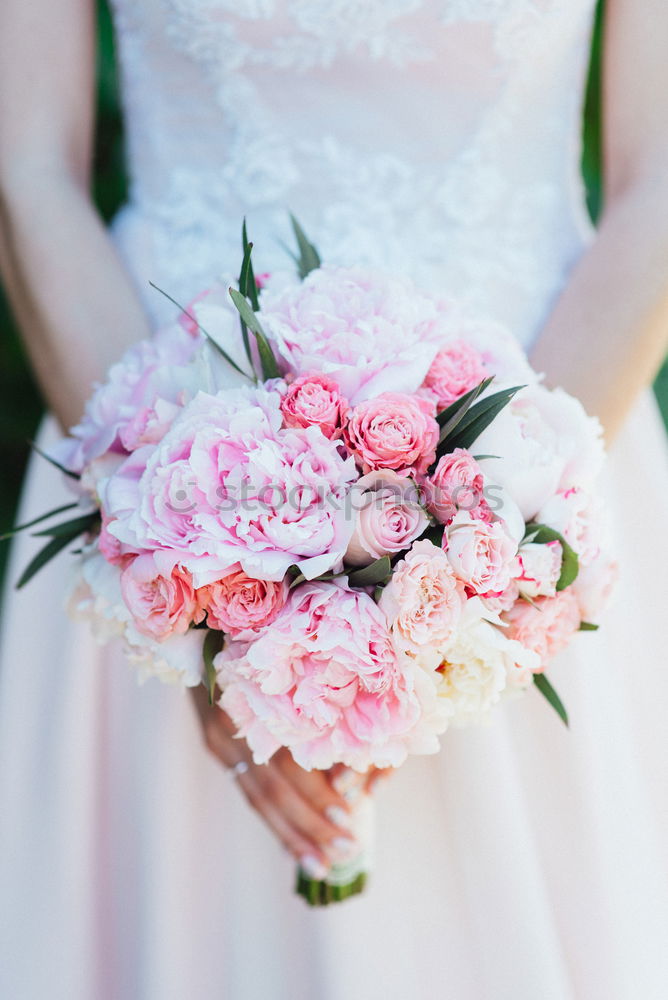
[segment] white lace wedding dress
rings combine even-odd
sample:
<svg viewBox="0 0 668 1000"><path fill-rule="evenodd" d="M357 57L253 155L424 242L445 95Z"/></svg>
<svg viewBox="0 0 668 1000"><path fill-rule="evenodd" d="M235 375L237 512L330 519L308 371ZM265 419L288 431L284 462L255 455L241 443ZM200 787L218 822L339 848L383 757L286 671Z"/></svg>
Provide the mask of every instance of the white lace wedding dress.
<svg viewBox="0 0 668 1000"><path fill-rule="evenodd" d="M641 401L610 456L609 496L617 518L622 579L618 602L599 633L583 636L551 673L573 717L569 733L536 693L499 711L491 727L448 734L441 756L411 760L378 794L379 838L375 877L364 897L325 911L312 911L292 895L293 865L250 810L233 781L205 752L189 697L155 682L141 688L117 651L100 652L85 630L68 622L61 607L66 555L6 603L0 699L0 900L0 994L8 1000L404 1000L408 997L488 1000L661 1000L668 989L667 801L665 723L668 699L665 535L658 520L668 489L663 432L648 396ZM529 345L590 237L578 171L581 103L594 0L115 0L132 180L130 201L114 225L115 240L155 320L172 314L147 283L150 278L185 301L218 272L238 267L240 218L247 213L260 272L285 265L286 209L293 209L331 262L375 261L468 297L475 306L507 322ZM56 475L40 464L31 469L22 516L56 505ZM10 576L26 562L35 540L16 544Z"/></svg>

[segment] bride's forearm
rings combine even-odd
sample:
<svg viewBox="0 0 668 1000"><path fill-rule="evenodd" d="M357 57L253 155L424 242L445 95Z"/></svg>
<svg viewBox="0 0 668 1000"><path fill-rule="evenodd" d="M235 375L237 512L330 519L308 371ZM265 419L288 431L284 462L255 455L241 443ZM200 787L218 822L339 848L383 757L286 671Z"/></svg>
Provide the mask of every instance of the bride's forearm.
<svg viewBox="0 0 668 1000"><path fill-rule="evenodd" d="M545 326L533 351L532 362L539 371L545 372L548 384L562 386L581 399L588 411L599 415L609 440L619 430L638 393L651 382L668 347L668 211L665 179L661 178L655 189L650 184L633 187L614 201L604 214L596 239L578 263Z"/></svg>
<svg viewBox="0 0 668 1000"><path fill-rule="evenodd" d="M135 293L103 225L83 188L65 172L26 169L20 178L3 178L0 190L0 265L3 281L19 323L34 370L48 404L64 428L77 421L93 380L98 379L129 343L148 334L147 321Z"/></svg>

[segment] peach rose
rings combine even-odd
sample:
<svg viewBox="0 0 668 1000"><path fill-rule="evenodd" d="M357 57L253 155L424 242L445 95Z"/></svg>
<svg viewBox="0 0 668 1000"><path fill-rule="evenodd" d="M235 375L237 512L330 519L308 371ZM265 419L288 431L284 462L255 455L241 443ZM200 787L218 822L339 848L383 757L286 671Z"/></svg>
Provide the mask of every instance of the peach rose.
<svg viewBox="0 0 668 1000"><path fill-rule="evenodd" d="M333 439L341 437L349 409L348 401L341 395L337 383L332 379L324 375L315 373L299 377L291 384L281 402L281 409L285 425L289 427L299 427L318 426L326 437Z"/></svg>
<svg viewBox="0 0 668 1000"><path fill-rule="evenodd" d="M382 468L402 472L424 473L435 458L435 451L439 436L439 427L433 415L433 404L421 397L398 393L383 393L376 397L358 404L352 411L345 433L346 443L365 473Z"/></svg>
<svg viewBox="0 0 668 1000"><path fill-rule="evenodd" d="M152 554L143 554L136 557L126 566L121 575L121 592L125 603L132 615L136 629L144 635L159 641L175 634L185 634L192 622L201 621L203 615L199 608L190 574L179 566L174 567L168 577L159 572Z"/></svg>
<svg viewBox="0 0 668 1000"><path fill-rule="evenodd" d="M427 528L429 520L419 501L419 494L414 481L389 470L380 470L362 477L353 487L352 496L360 492L356 527L343 560L352 566L363 566L380 557L407 549Z"/></svg>
<svg viewBox="0 0 668 1000"><path fill-rule="evenodd" d="M481 595L498 594L506 590L517 569L517 544L508 534L502 522L490 523L472 518L467 512L460 510L444 533L443 542L450 563L455 573L473 592Z"/></svg>
<svg viewBox="0 0 668 1000"><path fill-rule="evenodd" d="M207 623L210 627L227 633L235 638L252 638L258 629L272 622L286 602L289 590L287 579L279 582L256 579L248 576L237 563L229 573L219 580L198 590L197 597L200 604L207 614Z"/></svg>

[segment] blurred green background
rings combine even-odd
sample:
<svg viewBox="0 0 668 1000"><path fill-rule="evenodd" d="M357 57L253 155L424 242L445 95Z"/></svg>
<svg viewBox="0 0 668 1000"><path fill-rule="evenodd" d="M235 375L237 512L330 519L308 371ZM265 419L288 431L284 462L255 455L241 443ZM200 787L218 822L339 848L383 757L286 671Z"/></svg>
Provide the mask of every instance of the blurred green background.
<svg viewBox="0 0 668 1000"><path fill-rule="evenodd" d="M29 449L28 443L34 433L41 414L40 400L26 363L19 339L0 288L0 470L0 532L12 522ZM107 4L99 1L98 116L95 167L94 194L101 213L106 219L110 218L123 200L126 188L123 167L123 129L118 105L112 27ZM599 82L601 13L600 8L593 42L592 59L585 115L585 138L583 154L583 168L591 214L595 219L600 208L600 93ZM657 378L656 388L659 401L668 425L668 363ZM0 580L6 557L7 545L0 543Z"/></svg>

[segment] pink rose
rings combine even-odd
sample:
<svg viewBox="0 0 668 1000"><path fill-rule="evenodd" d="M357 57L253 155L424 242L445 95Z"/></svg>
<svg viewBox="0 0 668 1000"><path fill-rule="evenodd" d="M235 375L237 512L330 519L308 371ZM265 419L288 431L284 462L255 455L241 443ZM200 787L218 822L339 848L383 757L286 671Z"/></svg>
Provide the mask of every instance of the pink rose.
<svg viewBox="0 0 668 1000"><path fill-rule="evenodd" d="M318 426L326 437L333 439L340 437L346 422L349 406L347 401L341 394L335 380L321 374L312 374L299 377L290 385L281 403L281 409L286 427L307 427L313 425Z"/></svg>
<svg viewBox="0 0 668 1000"><path fill-rule="evenodd" d="M379 396L361 403L352 410L344 439L365 473L381 468L404 472L424 473L435 458L435 451L439 436L439 427L433 415L433 406L425 399L400 393L384 393Z"/></svg>
<svg viewBox="0 0 668 1000"><path fill-rule="evenodd" d="M577 598L570 587L550 597L540 597L532 604L519 600L514 607L503 616L509 626L508 633L509 638L519 641L524 647L537 653L541 662L541 671L546 668L551 658L568 645L579 628L581 619Z"/></svg>
<svg viewBox="0 0 668 1000"><path fill-rule="evenodd" d="M440 522L447 525L459 510L464 510L477 519L491 521L493 517L483 496L484 478L479 465L468 450L459 448L441 457L433 473L420 481L425 494L427 508Z"/></svg>
<svg viewBox="0 0 668 1000"><path fill-rule="evenodd" d="M444 409L460 397L474 388L491 373L484 366L480 353L463 340L456 340L451 342L437 354L426 375L423 386L434 398L439 411Z"/></svg>
<svg viewBox="0 0 668 1000"><path fill-rule="evenodd" d="M345 563L354 566L364 566L381 557L407 549L413 541L425 531L429 523L426 513L420 504L418 491L413 481L389 470L380 470L362 477L355 485L351 494L356 498L357 520L355 529L344 558Z"/></svg>
<svg viewBox="0 0 668 1000"><path fill-rule="evenodd" d="M619 575L619 568L616 560L611 557L607 552L601 552L593 562L580 567L578 574L571 588L577 599L582 620L594 624L598 624L603 613L612 598Z"/></svg>
<svg viewBox="0 0 668 1000"><path fill-rule="evenodd" d="M521 593L531 598L542 596L553 597L556 592L556 586L561 574L562 560L562 546L557 540L545 544L529 543L522 545L519 551L519 559L521 570L517 579Z"/></svg>
<svg viewBox="0 0 668 1000"><path fill-rule="evenodd" d="M461 616L465 600L464 585L457 579L445 553L430 541L422 540L414 543L410 551L395 567L391 579L383 591L379 603L387 617L393 639L398 649L419 651L423 646L437 648L447 642L453 635Z"/></svg>
<svg viewBox="0 0 668 1000"><path fill-rule="evenodd" d="M517 569L517 544L508 534L502 522L490 523L473 519L467 512L459 511L444 533L443 543L450 563L456 575L473 592L481 595L498 594L506 590Z"/></svg>
<svg viewBox="0 0 668 1000"><path fill-rule="evenodd" d="M164 576L157 569L153 555L143 554L133 559L121 573L121 592L126 605L133 616L135 626L142 634L159 641L175 634L185 634L191 623L201 620L203 616L198 605L190 574L180 567L175 567L169 576Z"/></svg>
<svg viewBox="0 0 668 1000"><path fill-rule="evenodd" d="M326 769L339 762L362 772L370 766L397 766L404 761L422 714L415 690L415 666L408 658L400 665L390 639L384 614L366 593L349 589L339 582L303 583L293 590L278 617L251 644L230 643L215 660L223 693L220 703L250 746L256 763L266 762L282 745L287 747L301 767Z"/></svg>
<svg viewBox="0 0 668 1000"><path fill-rule="evenodd" d="M255 630L272 623L287 600L289 589L287 579L279 582L260 580L250 577L238 565L221 579L197 591L198 601L207 614L207 623L210 627L227 633L235 638L251 638Z"/></svg>

